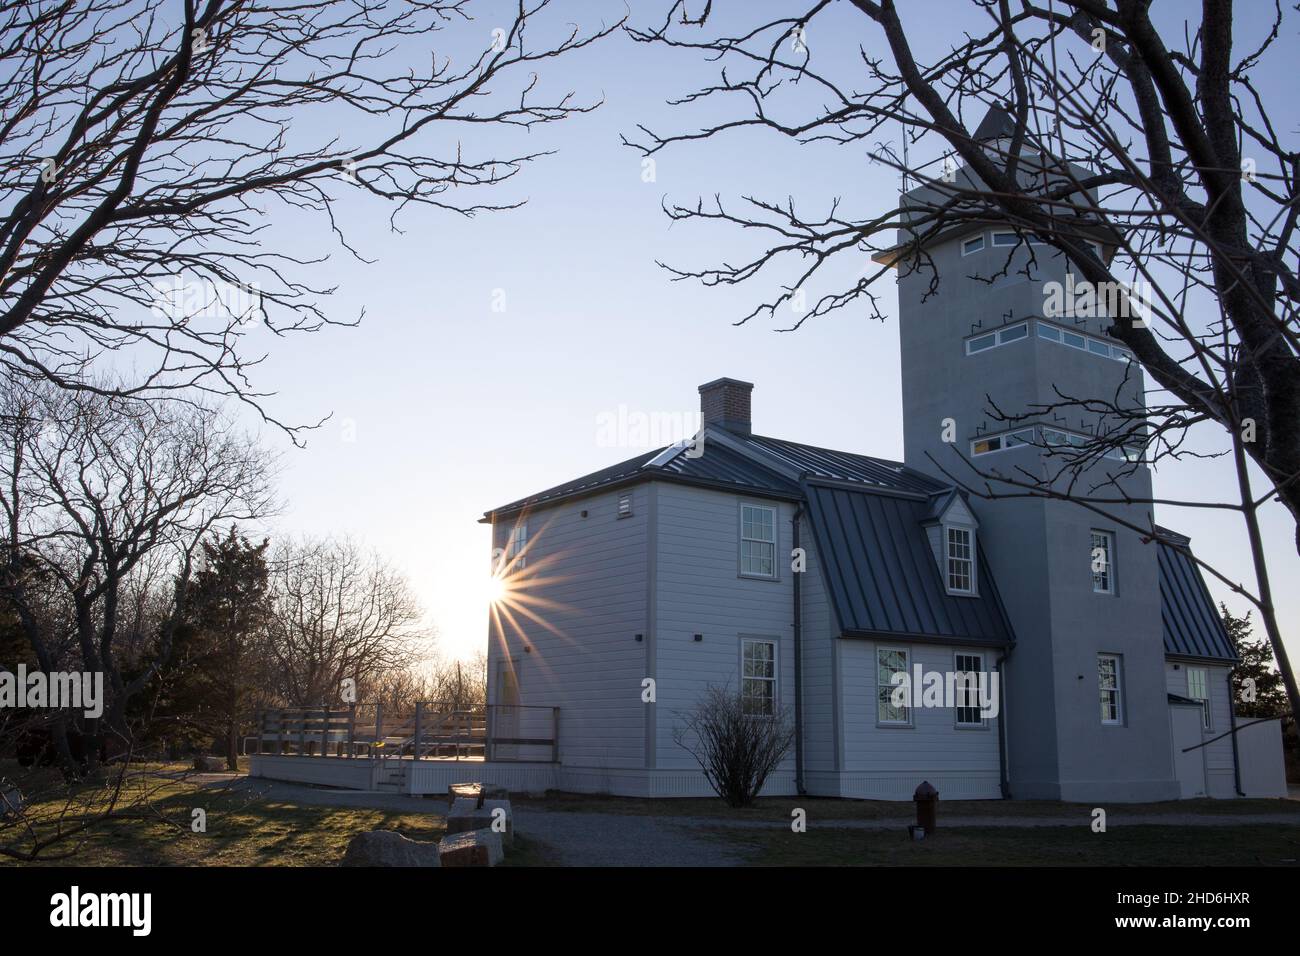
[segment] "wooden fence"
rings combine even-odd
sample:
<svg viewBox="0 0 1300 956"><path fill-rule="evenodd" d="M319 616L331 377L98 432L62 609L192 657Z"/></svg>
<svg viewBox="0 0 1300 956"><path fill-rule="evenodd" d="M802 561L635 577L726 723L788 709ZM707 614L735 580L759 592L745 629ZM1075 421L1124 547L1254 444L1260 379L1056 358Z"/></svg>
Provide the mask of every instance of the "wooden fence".
<svg viewBox="0 0 1300 956"><path fill-rule="evenodd" d="M470 759L547 761L559 762L559 708L510 705L494 705L464 709L437 702L421 701L411 706L355 705L346 709L312 708L285 708L260 710L256 717L255 753L311 755L347 758L370 757L404 757L416 759Z"/></svg>

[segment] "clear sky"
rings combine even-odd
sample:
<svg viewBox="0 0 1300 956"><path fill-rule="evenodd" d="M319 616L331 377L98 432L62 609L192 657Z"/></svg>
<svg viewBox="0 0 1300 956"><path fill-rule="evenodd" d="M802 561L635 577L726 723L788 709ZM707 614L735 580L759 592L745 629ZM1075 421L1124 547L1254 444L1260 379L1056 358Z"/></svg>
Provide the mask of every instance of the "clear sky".
<svg viewBox="0 0 1300 956"><path fill-rule="evenodd" d="M270 406L282 418L304 422L334 413L303 450L285 449L281 489L288 506L272 527L280 532L353 534L381 551L408 574L447 653L466 656L485 647L489 530L476 521L486 509L634 455L639 447L609 447L597 425L620 409L682 419L684 438L698 404L696 385L723 375L754 382L754 428L765 434L895 459L902 458L896 293L891 283L880 285L887 322L867 322L861 309L845 310L788 334L761 320L739 328L731 324L775 288L775 282L722 290L672 282L654 260L697 266L745 251L743 237L666 220L660 203L713 196L792 196L811 208L838 194L849 214L874 214L897 202L898 177L856 149L802 149L769 135L743 134L661 153L654 182L643 182L641 158L618 139L639 123L661 130L681 129L688 117L664 102L714 78L715 68L688 53L643 46L617 35L602 45L548 65L544 83L605 101L595 113L533 132L517 144L559 151L530 167L500 197L529 199L521 210L466 219L435 211L410 211L399 222L403 235L388 231L389 208L369 197L351 196L340 209L350 240L371 262L362 264L328 243L318 222L307 231L287 219L275 222L279 236L303 252L334 251L323 280L338 286L328 308L341 320L366 312L362 325L277 341L261 328L249 331L249 347L271 350L256 383L279 392ZM1252 580L1240 519L1232 514L1164 509L1157 519L1191 536L1198 553L1242 580ZM1300 617L1300 570L1288 515L1278 505L1265 513L1268 550L1289 648L1300 659L1295 623ZM1232 495L1231 475L1221 463L1193 461L1161 468L1155 478L1158 496ZM951 4L908 3L903 20L932 44L960 39ZM622 4L577 3L568 18L588 26L622 15ZM1272 88L1294 101L1294 76L1280 74ZM1293 102L1287 102L1280 129L1300 130ZM1210 589L1240 612L1246 605L1213 582ZM1280 42L1295 47L1295 23ZM848 11L841 17L850 30L859 20ZM496 24L477 22L485 37Z"/></svg>

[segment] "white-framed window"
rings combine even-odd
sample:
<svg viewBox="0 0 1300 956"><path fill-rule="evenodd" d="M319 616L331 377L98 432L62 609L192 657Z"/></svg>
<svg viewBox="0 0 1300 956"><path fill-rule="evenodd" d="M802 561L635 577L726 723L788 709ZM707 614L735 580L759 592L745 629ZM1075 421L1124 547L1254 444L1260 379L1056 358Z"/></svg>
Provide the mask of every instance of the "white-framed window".
<svg viewBox="0 0 1300 956"><path fill-rule="evenodd" d="M740 555L740 573L745 576L772 578L776 576L775 556L776 550L776 508L747 504L741 504Z"/></svg>
<svg viewBox="0 0 1300 956"><path fill-rule="evenodd" d="M1129 350L1096 337L1079 334L1040 319L1035 321L1037 337L1049 341L1092 354L1123 362L1134 362L1134 356Z"/></svg>
<svg viewBox="0 0 1300 956"><path fill-rule="evenodd" d="M1035 425L1010 431L986 435L970 441L971 456L979 456L1024 446L1035 445L1047 449L1050 454L1058 454L1051 449L1062 447L1083 449L1095 442L1104 441L1104 446L1100 450L1100 458L1131 462L1140 462L1142 458L1142 448L1112 444L1110 439L1099 439L1053 427L1041 426L1041 442L1039 438L1040 426Z"/></svg>
<svg viewBox="0 0 1300 956"><path fill-rule="evenodd" d="M960 727L987 727L987 722L982 713L979 697L979 676L983 669L983 656L978 654L958 653L955 656L956 725Z"/></svg>
<svg viewBox="0 0 1300 956"><path fill-rule="evenodd" d="M506 555L506 569L511 571L523 568L526 560L525 553L528 539L527 522L523 519L518 519L510 532Z"/></svg>
<svg viewBox="0 0 1300 956"><path fill-rule="evenodd" d="M970 528L954 526L945 526L945 577L947 589L950 593L969 594L974 593L975 573L974 550L974 531Z"/></svg>
<svg viewBox="0 0 1300 956"><path fill-rule="evenodd" d="M909 726L911 721L911 708L904 702L902 706L895 706L893 696L896 686L892 681L895 674L907 674L909 666L909 652L907 648L878 646L876 654L877 658L877 722L882 725Z"/></svg>
<svg viewBox="0 0 1300 956"><path fill-rule="evenodd" d="M1103 594L1113 594L1115 590L1114 571L1114 563L1115 541L1113 532L1092 529L1090 533L1090 564L1093 592Z"/></svg>
<svg viewBox="0 0 1300 956"><path fill-rule="evenodd" d="M1203 709L1203 727L1207 730L1211 729L1211 719L1210 700L1208 688L1208 671L1204 668L1187 668L1187 677L1188 697L1200 701Z"/></svg>
<svg viewBox="0 0 1300 956"><path fill-rule="evenodd" d="M1032 427L1011 432L988 436L973 440L971 444L971 455L977 456L1021 446L1034 444L1035 432Z"/></svg>
<svg viewBox="0 0 1300 956"><path fill-rule="evenodd" d="M1061 337L1062 344L1080 350L1087 351L1087 337L1067 330L1061 330Z"/></svg>
<svg viewBox="0 0 1300 956"><path fill-rule="evenodd" d="M981 234L964 240L962 244L962 252L963 256L975 253L982 251L985 245L985 240L983 234Z"/></svg>
<svg viewBox="0 0 1300 956"><path fill-rule="evenodd" d="M971 338L966 340L966 354L970 355L1026 338L1029 334L1027 322L1021 322L1001 329Z"/></svg>
<svg viewBox="0 0 1300 956"><path fill-rule="evenodd" d="M774 714L777 697L776 642L762 639L741 638L741 660L742 668L741 689L742 713L751 716L770 716Z"/></svg>
<svg viewBox="0 0 1300 956"><path fill-rule="evenodd" d="M1120 658L1116 655L1098 654L1098 673L1101 723L1106 724L1120 724L1123 718L1122 705L1122 674Z"/></svg>
<svg viewBox="0 0 1300 956"><path fill-rule="evenodd" d="M1013 231L995 231L992 235L992 243L994 247L1009 247L1018 245L1021 242L1019 236Z"/></svg>
<svg viewBox="0 0 1300 956"><path fill-rule="evenodd" d="M1096 440L1087 436L1054 428L1043 427L1043 445L1050 447L1068 446L1076 448L1085 448L1092 442ZM1133 462L1140 462L1142 455L1142 449L1137 447L1108 444L1101 450L1101 457L1114 460Z"/></svg>

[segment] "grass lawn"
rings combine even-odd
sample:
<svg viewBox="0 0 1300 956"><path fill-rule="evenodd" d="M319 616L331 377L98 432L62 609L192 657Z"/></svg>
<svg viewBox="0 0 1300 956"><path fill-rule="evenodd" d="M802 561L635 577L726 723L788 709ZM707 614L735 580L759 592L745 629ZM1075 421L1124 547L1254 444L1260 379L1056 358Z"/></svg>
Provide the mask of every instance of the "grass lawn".
<svg viewBox="0 0 1300 956"><path fill-rule="evenodd" d="M363 830L396 829L415 841L435 841L443 837L445 822L441 813L405 814L373 809L294 805L218 789L201 789L193 779L176 779L171 775L184 767L155 767L133 780L130 798L149 798L124 816L99 823L88 832L49 850L50 854L74 846L79 849L67 864L95 866L331 866L338 863L351 836ZM65 801L50 794L43 800L34 801L29 808L41 833L49 833ZM192 811L198 807L207 811L206 833L191 831ZM14 830L0 832L0 843L22 845ZM35 792L36 780L15 775L26 791ZM546 857L534 847L522 858L540 860ZM444 804L430 800L430 808L441 810ZM13 860L0 857L0 865L15 864ZM60 861L50 860L44 865L59 865Z"/></svg>
<svg viewBox="0 0 1300 956"><path fill-rule="evenodd" d="M665 816L709 817L738 820L790 821L793 809L803 808L811 825L818 820L897 820L903 823L914 821L915 811L912 802L855 800L809 797L762 798L749 808L731 809L719 798L670 798L644 799L549 792L543 799L512 795L512 800L520 805L575 812ZM1107 804L1106 810L1118 818L1136 815L1210 814L1228 816L1246 814L1293 814L1300 825L1300 801L1277 799L1249 799L1227 800L1200 799L1141 804ZM1038 817L1090 819L1095 804L1077 804L1046 801L942 801L939 806L939 825L945 817Z"/></svg>
<svg viewBox="0 0 1300 956"><path fill-rule="evenodd" d="M942 829L924 841L912 842L906 831L816 830L796 834L788 830L715 830L709 836L750 852L751 865L770 866L1194 866L1300 866L1300 829L1253 825L1204 827L1152 826L1115 827L1103 834L1093 833L1087 826L1022 828Z"/></svg>
<svg viewBox="0 0 1300 956"><path fill-rule="evenodd" d="M940 803L940 831L927 840L912 843L903 827L914 816L911 803L803 798L770 798L744 810L731 810L718 799L649 800L552 793L543 798L512 797L518 805L573 812L712 818L721 821L789 821L796 806L807 811L808 831L796 835L785 826L758 828L694 825L691 832L738 848L756 865L1036 865L1040 866L1215 865L1295 865L1300 855L1300 802L1276 800L1198 801L1116 805L1110 808L1115 825L1104 835L1090 832L1091 805L1028 801L953 801ZM143 765L130 777L120 816L98 823L50 852L77 848L68 863L97 866L332 866L338 863L351 836L363 830L394 829L415 840L436 841L444 834L444 803L430 800L428 814L363 808L305 805L199 783L182 775L188 766ZM16 781L27 794L38 832L50 833L65 805L56 773L0 765L0 775ZM1296 826L1237 824L1209 827L1166 825L1122 825L1124 815L1212 814L1227 817L1245 813L1294 814ZM943 828L943 819L960 816L997 818L1012 816L1078 819L1078 826ZM520 833L504 866L554 866L556 849ZM898 822L883 830L818 827L819 823L855 819ZM102 809L104 791L84 787L73 814ZM193 833L190 825L196 808L206 810L206 833ZM22 845L16 830L0 830L0 845ZM59 865L51 857L33 865ZM0 865L16 863L0 856Z"/></svg>

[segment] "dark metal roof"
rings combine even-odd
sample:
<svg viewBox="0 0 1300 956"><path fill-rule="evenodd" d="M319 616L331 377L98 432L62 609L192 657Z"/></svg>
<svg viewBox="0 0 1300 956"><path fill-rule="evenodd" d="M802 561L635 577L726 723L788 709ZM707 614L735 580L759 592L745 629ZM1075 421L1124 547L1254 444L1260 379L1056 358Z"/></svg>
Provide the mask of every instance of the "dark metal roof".
<svg viewBox="0 0 1300 956"><path fill-rule="evenodd" d="M1161 536L1157 539L1163 637L1166 655L1209 659L1232 663L1238 658L1198 568L1186 548L1189 538L1158 528Z"/></svg>
<svg viewBox="0 0 1300 956"><path fill-rule="evenodd" d="M1004 108L998 105L992 105L974 133L973 139L977 142L1000 138L1010 138L1014 135L1015 123L1010 113Z"/></svg>
<svg viewBox="0 0 1300 956"><path fill-rule="evenodd" d="M928 495L949 487L898 462L761 436L735 436L747 446L772 457L801 473L804 478L843 481L867 484L875 487Z"/></svg>
<svg viewBox="0 0 1300 956"><path fill-rule="evenodd" d="M731 437L775 465L771 469L718 441L706 442L704 454L692 459L684 450L660 467L652 464L667 448L657 449L486 512L485 521L495 515L508 515L527 508L593 492L601 488L643 480L676 480L686 483L733 488L757 494L796 499L803 496L797 484L782 476L776 468L793 469L807 478L845 481L908 493L929 495L948 487L896 462L771 438L731 433Z"/></svg>
<svg viewBox="0 0 1300 956"><path fill-rule="evenodd" d="M485 518L494 514L509 514L531 506L594 491L599 488L637 477L643 465L658 455L663 449L647 452L627 460L507 504L486 513Z"/></svg>
<svg viewBox="0 0 1300 956"><path fill-rule="evenodd" d="M981 549L977 559L978 597L958 597L948 594L922 524L929 507L929 501L810 483L805 485L810 522L842 634L861 636L874 634L1001 646L1014 641L1012 629Z"/></svg>
<svg viewBox="0 0 1300 956"><path fill-rule="evenodd" d="M660 468L648 470L697 481L725 483L761 493L768 493L797 498L802 496L799 486L749 458L718 443L706 443L704 453L692 459L687 451L681 452Z"/></svg>

